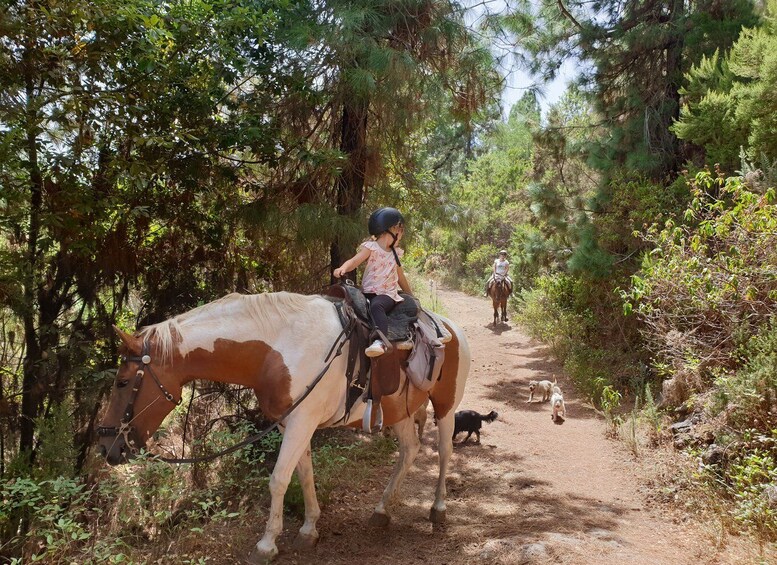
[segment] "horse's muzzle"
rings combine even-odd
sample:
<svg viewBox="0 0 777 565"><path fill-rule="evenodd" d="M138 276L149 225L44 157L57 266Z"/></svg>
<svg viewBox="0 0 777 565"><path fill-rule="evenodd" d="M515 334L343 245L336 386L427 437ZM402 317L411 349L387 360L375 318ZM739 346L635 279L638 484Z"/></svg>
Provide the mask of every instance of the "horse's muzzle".
<svg viewBox="0 0 777 565"><path fill-rule="evenodd" d="M113 466L123 464L129 462L133 457L133 455L126 445L122 438L115 438L115 440L109 445L102 441L100 442L99 449L100 454L106 461L109 465Z"/></svg>

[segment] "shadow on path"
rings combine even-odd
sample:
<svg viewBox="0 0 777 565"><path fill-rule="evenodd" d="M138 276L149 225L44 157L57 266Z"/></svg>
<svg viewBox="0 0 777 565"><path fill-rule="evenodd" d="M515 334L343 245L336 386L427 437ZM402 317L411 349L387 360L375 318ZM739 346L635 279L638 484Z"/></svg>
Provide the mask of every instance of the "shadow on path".
<svg viewBox="0 0 777 565"><path fill-rule="evenodd" d="M280 541L281 554L275 562L282 564L323 562L341 565L363 562L383 564L429 562L430 557L445 552L456 551L463 558L456 563L467 563L467 557L460 553L462 548L478 546L485 539L511 538L517 544L532 543L551 534L583 536L594 530L615 530L620 517L630 509L620 504L605 503L592 497L554 494L551 482L525 473L522 469L524 457L497 447L489 449L474 445L456 451L454 474L448 480L448 495L447 523L435 526L427 520L438 470L435 456L425 452L420 454L415 466L404 480L406 494L392 510L392 521L387 528L371 528L366 525L376 501L359 492L340 500L338 504L326 506L319 522L321 539L317 548L308 552L295 552L290 546L293 536L287 533ZM295 532L299 525L297 520L287 520L287 532ZM332 522L332 512L348 514L344 520Z"/></svg>

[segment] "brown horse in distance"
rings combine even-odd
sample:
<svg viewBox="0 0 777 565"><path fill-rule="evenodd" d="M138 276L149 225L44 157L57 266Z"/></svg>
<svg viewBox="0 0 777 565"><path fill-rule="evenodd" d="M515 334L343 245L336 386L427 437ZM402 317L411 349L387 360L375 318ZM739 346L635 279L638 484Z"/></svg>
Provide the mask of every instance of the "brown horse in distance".
<svg viewBox="0 0 777 565"><path fill-rule="evenodd" d="M508 282L503 278L496 278L498 279L493 281L488 290L488 294L491 298L494 312L493 323L495 327L500 322L499 309L501 308L501 322L507 322L508 320L506 312L507 306L507 300L512 290Z"/></svg>

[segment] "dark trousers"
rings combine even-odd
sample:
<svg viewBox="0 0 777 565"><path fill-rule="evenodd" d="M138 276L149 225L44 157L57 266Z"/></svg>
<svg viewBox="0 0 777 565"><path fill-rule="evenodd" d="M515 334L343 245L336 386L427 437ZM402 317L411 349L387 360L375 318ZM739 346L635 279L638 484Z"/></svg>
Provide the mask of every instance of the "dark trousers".
<svg viewBox="0 0 777 565"><path fill-rule="evenodd" d="M378 295L371 293L365 293L365 297L369 300L370 305L369 307L372 318L377 328L386 336L388 332L388 319L387 315L393 310L396 305L394 299L386 295Z"/></svg>

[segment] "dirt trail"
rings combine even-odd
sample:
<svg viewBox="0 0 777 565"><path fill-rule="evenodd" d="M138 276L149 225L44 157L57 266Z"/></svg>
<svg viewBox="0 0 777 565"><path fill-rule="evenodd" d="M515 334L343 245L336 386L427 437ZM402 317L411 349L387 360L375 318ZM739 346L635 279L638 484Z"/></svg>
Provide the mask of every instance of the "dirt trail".
<svg viewBox="0 0 777 565"><path fill-rule="evenodd" d="M709 531L660 505L648 505L640 468L645 462L635 462L619 442L607 440L603 420L576 395L574 388L544 347L526 337L512 321L494 330L489 301L450 291L439 291L448 315L464 328L474 357L466 393L460 408L499 412L498 421L484 425L480 446L473 441L455 447L448 483L447 524L435 527L427 520L437 473L436 428L428 422L421 451L402 488L402 502L393 509L392 522L387 529L370 529L366 524L390 473L390 467L376 469L372 480L356 492L336 492L324 509L319 523L321 538L316 549L308 553L295 553L288 544L299 526L287 520L277 563L386 564L556 563L588 565L643 565L701 563L749 563L754 561L728 549L716 548ZM551 423L549 403L527 403L529 381L555 377L564 391L568 417L563 426Z"/></svg>

